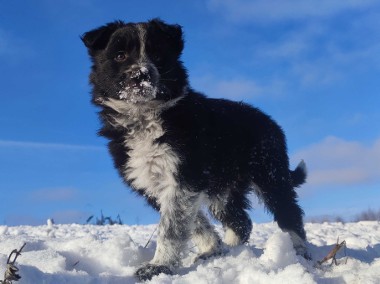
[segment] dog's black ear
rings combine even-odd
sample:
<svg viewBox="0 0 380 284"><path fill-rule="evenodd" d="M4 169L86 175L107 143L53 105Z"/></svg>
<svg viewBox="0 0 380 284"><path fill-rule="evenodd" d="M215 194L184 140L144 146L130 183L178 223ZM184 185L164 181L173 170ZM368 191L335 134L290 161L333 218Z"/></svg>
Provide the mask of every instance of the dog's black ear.
<svg viewBox="0 0 380 284"><path fill-rule="evenodd" d="M106 47L109 40L113 33L119 28L125 25L125 23L121 21L114 21L116 22L109 23L96 29L90 31L85 33L81 36L81 39L86 47L87 47L90 53L91 54Z"/></svg>
<svg viewBox="0 0 380 284"><path fill-rule="evenodd" d="M178 55L182 52L184 45L182 28L181 26L176 24L174 25L167 24L159 18L156 18L149 21L150 26L157 30L161 31L161 33L164 37L164 38L171 46L177 53Z"/></svg>

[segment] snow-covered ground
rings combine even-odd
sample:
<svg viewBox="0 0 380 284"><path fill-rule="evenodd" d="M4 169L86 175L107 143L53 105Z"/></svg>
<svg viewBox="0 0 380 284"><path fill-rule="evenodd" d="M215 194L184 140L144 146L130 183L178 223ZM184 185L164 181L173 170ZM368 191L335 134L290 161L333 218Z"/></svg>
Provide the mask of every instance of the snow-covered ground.
<svg viewBox="0 0 380 284"><path fill-rule="evenodd" d="M295 283L299 284L308 283L380 283L380 222L342 223L305 224L311 252L315 260L309 262L295 255L289 235L280 231L275 223L254 224L249 244L231 249L225 256L217 257L202 262L192 263L197 251L190 242L183 263L184 267L178 270L176 275L171 276L162 274L153 278L150 283L266 283ZM9 253L14 249L19 249L25 241L26 245L21 256L17 257L16 265L22 278L18 283L46 284L77 283L113 283L136 283L133 273L140 264L151 259L154 253L156 236L146 245L151 235L156 230L156 225L140 226L115 225L111 226L79 225L49 225L43 226L22 226L14 227L0 226L0 279L1 281ZM347 245L346 258L342 249L337 255L338 266L327 263L320 266L316 265L316 260L321 260L333 247L339 237L340 241L346 240ZM222 234L222 229L217 227L218 231Z"/></svg>

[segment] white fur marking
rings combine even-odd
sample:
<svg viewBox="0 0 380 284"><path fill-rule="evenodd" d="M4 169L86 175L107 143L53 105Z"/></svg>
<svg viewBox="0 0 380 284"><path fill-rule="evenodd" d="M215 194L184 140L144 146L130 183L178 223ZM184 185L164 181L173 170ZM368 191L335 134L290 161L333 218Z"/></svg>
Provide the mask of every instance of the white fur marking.
<svg viewBox="0 0 380 284"><path fill-rule="evenodd" d="M141 47L140 48L140 60L142 61L146 61L147 57L145 52L145 48L146 32L146 28L144 28L144 26L140 24L137 24L137 26L139 37Z"/></svg>
<svg viewBox="0 0 380 284"><path fill-rule="evenodd" d="M193 241L197 246L200 254L211 253L212 253L217 250L219 243L218 244L218 239L215 232L205 232L204 234L200 235L193 235L192 239Z"/></svg>
<svg viewBox="0 0 380 284"><path fill-rule="evenodd" d="M220 239L213 226L209 222L206 216L202 212L198 212L198 215L195 221L193 233L192 238L193 242L197 245L199 254L215 253L219 248L220 244Z"/></svg>
<svg viewBox="0 0 380 284"><path fill-rule="evenodd" d="M138 189L144 189L146 195L158 198L159 204L168 199L167 195L173 195L173 191L178 187L175 177L179 160L178 156L174 153L170 146L164 143L159 145L153 141L164 134L160 120L154 119L154 117L149 117L144 126L146 128L134 133L133 137L127 136L125 143L131 150L128 153L130 158L126 166L125 173L127 180L133 180L132 185Z"/></svg>
<svg viewBox="0 0 380 284"><path fill-rule="evenodd" d="M156 143L155 140L163 135L164 131L162 127L162 122L159 117L160 112L175 105L183 97L179 97L175 99L167 102L154 101L142 104L131 104L130 102L108 98L103 104L116 110L119 114L111 117L112 124L116 126L120 126L129 130L125 138L125 144L130 150L128 153L129 159L124 172L126 180L132 181L132 186L140 190L144 190L144 194L156 198L161 205L173 194L178 186L175 176L180 159L167 143Z"/></svg>
<svg viewBox="0 0 380 284"><path fill-rule="evenodd" d="M237 236L233 230L229 228L227 228L225 232L224 241L227 245L232 246L236 246L241 244L241 240L239 236Z"/></svg>

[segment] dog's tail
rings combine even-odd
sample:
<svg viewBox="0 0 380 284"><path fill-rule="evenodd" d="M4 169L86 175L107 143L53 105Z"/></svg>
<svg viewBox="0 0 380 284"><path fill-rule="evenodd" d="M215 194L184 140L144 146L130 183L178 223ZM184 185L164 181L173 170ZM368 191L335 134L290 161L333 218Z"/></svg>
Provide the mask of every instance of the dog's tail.
<svg viewBox="0 0 380 284"><path fill-rule="evenodd" d="M305 162L302 159L301 161L293 171L290 171L290 173L294 188L295 187L297 187L304 183L305 183L307 175L307 170Z"/></svg>

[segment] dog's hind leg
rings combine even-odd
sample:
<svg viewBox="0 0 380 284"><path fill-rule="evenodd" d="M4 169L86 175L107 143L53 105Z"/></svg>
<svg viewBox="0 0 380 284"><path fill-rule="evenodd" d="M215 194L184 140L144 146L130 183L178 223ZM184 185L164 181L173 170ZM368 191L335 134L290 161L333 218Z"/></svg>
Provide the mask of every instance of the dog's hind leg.
<svg viewBox="0 0 380 284"><path fill-rule="evenodd" d="M198 248L199 253L195 260L202 259L206 259L218 255L222 254L222 244L221 240L219 236L215 230L213 225L209 223L207 218L202 211L199 211L194 224L194 228L192 236L192 240Z"/></svg>
<svg viewBox="0 0 380 284"><path fill-rule="evenodd" d="M293 243L293 245L297 253L308 258L306 247L306 235L303 222L303 212L297 202L297 195L291 184L285 180L281 183L273 184L259 185L261 196L267 209L274 215L274 219L282 230L289 233Z"/></svg>

